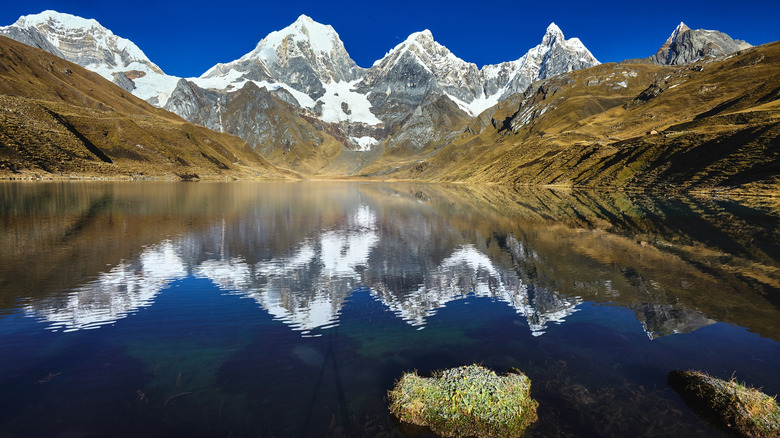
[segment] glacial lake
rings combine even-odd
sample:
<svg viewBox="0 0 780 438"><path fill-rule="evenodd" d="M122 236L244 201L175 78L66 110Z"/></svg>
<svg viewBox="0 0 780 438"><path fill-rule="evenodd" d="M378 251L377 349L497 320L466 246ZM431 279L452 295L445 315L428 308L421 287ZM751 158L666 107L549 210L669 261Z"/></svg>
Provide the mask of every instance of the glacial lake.
<svg viewBox="0 0 780 438"><path fill-rule="evenodd" d="M774 396L780 389L780 201L766 197L740 201L722 198L436 185L332 182L258 183L53 182L0 184L0 437L427 437L426 431L398 424L387 412L387 392L404 371L428 372L477 362L502 373L514 366L530 376L540 419L526 434L535 437L718 437L721 433L697 417L666 382L670 370L695 368L726 379L733 376Z"/></svg>

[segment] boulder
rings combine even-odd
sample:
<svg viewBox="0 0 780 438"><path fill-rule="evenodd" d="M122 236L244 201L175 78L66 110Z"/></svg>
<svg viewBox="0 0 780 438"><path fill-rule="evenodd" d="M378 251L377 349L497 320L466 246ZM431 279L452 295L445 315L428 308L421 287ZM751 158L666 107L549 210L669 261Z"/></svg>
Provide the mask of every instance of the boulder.
<svg viewBox="0 0 780 438"><path fill-rule="evenodd" d="M495 372L477 365L471 365L434 372L431 377L422 377L413 372L404 374L389 393L390 411L402 422L428 427L434 432L445 437L463 437L470 436L507 438L522 436L526 428L537 420L537 403L530 395L531 380L524 374L516 370L500 377Z"/></svg>
<svg viewBox="0 0 780 438"><path fill-rule="evenodd" d="M775 398L767 395L754 388L745 386L734 379L727 381L713 377L705 373L697 371L672 371L668 377L669 384L673 387L696 413L706 420L738 436L751 437L780 437L780 410Z"/></svg>

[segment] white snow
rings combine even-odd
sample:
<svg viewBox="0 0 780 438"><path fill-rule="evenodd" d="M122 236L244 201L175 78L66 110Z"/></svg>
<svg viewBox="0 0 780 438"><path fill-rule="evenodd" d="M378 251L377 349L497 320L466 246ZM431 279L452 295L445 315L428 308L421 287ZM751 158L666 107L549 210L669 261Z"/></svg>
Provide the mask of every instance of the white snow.
<svg viewBox="0 0 780 438"><path fill-rule="evenodd" d="M362 137L350 137L353 141L357 143L359 147L358 151L368 151L375 145L379 143L375 138L368 136L364 136Z"/></svg>
<svg viewBox="0 0 780 438"><path fill-rule="evenodd" d="M469 104L451 95L447 94L448 97L454 102L464 111L468 114L473 117L477 116L485 110L497 104L502 96L502 90L490 96L485 96L484 92L480 97L473 100Z"/></svg>
<svg viewBox="0 0 780 438"><path fill-rule="evenodd" d="M104 27L98 21L49 10L36 14L21 17L12 26L29 29L50 26L55 32L54 34L47 32L43 34L53 46L63 49L60 36L76 39L82 39L89 36L95 40L98 48L109 50L114 53L116 61L121 64L121 60L117 55L122 52L133 61L137 61L150 64L159 70L148 58L132 41L114 35L112 31Z"/></svg>
<svg viewBox="0 0 780 438"><path fill-rule="evenodd" d="M179 81L179 77L167 75L153 70L146 64L137 62L133 62L121 68L112 68L105 65L91 65L84 67L99 74L108 80L113 81L113 74L119 72L125 72L133 70L144 72L145 76L134 79L135 88L132 92L132 94L144 100L148 100L154 97L158 98L158 107L164 106Z"/></svg>
<svg viewBox="0 0 780 438"><path fill-rule="evenodd" d="M20 17L15 24L19 27L31 28L51 23L58 27L68 29L89 29L95 27L104 28L95 19L87 19L69 14L59 12L51 10L46 10L38 14L33 14Z"/></svg>
<svg viewBox="0 0 780 438"><path fill-rule="evenodd" d="M352 88L360 81L347 82L341 81L324 84L325 94L317 100L322 102L322 114L319 118L324 121L331 123L348 122L376 125L382 123L371 111L371 105L366 95L355 92ZM242 78L243 73L232 68L226 75L207 78L187 78L201 88L209 89L235 91L241 89L248 81ZM308 95L282 83L262 81L251 81L261 88L265 88L271 91L282 88L291 93L302 107L311 110L316 106L317 102ZM346 103L351 113L347 115L342 108L342 103Z"/></svg>
<svg viewBox="0 0 780 438"><path fill-rule="evenodd" d="M309 17L305 15L301 15L294 23L278 31L273 31L260 41L254 50L241 57L238 61L244 61L250 59L256 58L273 63L277 61L276 50L283 45L288 38L296 42L307 41L314 52L321 55L327 55L342 44L338 35L331 25L324 25L314 21Z"/></svg>
<svg viewBox="0 0 780 438"><path fill-rule="evenodd" d="M382 123L371 111L371 105L366 95L353 91L354 86L360 81L358 80L351 82L347 82L343 81L324 84L326 92L319 100L323 102L321 120L332 123L336 123L344 121L362 123L370 125L377 125ZM346 103L352 114L346 114L342 108L342 103Z"/></svg>

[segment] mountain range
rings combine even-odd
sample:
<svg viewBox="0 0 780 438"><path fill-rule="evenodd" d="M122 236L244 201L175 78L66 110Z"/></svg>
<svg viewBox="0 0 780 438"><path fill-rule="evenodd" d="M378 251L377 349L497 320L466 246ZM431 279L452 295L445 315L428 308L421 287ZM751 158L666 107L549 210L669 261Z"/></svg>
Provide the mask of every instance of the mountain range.
<svg viewBox="0 0 780 438"><path fill-rule="evenodd" d="M0 34L43 49L96 72L151 104L167 109L194 123L243 137L274 162L308 172L317 170L276 156L269 149L301 149L294 152L308 161L317 154L302 144L318 146L332 139L317 132L322 129L295 118L279 125L280 116L268 116L268 108L281 107L291 113L284 103L291 105L298 117L317 119L347 151L364 151L397 133L417 108L441 94L455 103L457 116L464 118L473 116L515 92L522 91L533 81L576 69L600 64L577 38L566 40L555 23L549 26L540 44L517 60L478 68L475 64L464 61L435 41L430 31L415 32L367 69L359 67L350 57L335 29L302 15L292 24L263 38L252 51L232 62L215 65L198 78L179 78L167 75L131 42L115 35L96 21L50 11L38 14L21 17L15 24L0 28ZM224 114L242 113L244 122L227 122ZM264 110L262 116L248 109L247 105Z"/></svg>
<svg viewBox="0 0 780 438"><path fill-rule="evenodd" d="M234 61L215 65L198 78L180 78L167 75L132 42L117 36L96 21L45 10L42 14L24 16L12 25L0 27L0 33L86 67L150 104L170 111L195 124L240 137L274 165L309 175L358 175L387 178L546 184L580 184L584 180L572 177L565 164L558 163L566 177L527 175L527 170L566 149L587 143L592 149L650 132L661 132L672 124L703 116L701 112L725 103L722 93L699 92L707 96L699 107L677 107L666 125L647 113L636 123L615 124L606 131L572 134L592 125L583 119L637 108L646 101L665 104L656 94L671 87L669 77L678 78L675 88L698 74L732 54L752 46L718 31L692 30L681 23L655 55L603 66L577 38L566 39L556 24L549 25L539 44L517 60L479 67L455 56L426 30L414 33L367 69L359 66L349 56L336 30L302 15L288 27L265 36L252 51ZM537 132L544 121L555 124L555 128ZM506 176L515 161L520 175ZM742 72L767 79L765 71ZM558 97L553 101L547 99L552 86ZM701 89L718 88L719 84L700 84ZM745 78L718 78L735 83ZM683 73L693 63L695 73ZM498 152L505 149L511 161ZM520 147L540 143L534 148Z"/></svg>

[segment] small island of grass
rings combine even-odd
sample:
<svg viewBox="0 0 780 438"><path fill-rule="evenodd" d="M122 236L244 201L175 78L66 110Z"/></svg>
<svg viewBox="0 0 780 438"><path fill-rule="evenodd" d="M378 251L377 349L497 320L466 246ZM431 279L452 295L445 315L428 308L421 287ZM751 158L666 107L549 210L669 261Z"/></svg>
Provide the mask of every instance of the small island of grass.
<svg viewBox="0 0 780 438"><path fill-rule="evenodd" d="M429 427L433 432L446 437L466 437L471 436L508 438L522 436L526 428L538 419L536 411L538 403L530 397L530 379L519 371L500 376L490 370L477 365L470 365L436 372L429 378L422 377L413 372L404 374L389 393L390 411L403 422Z"/></svg>
<svg viewBox="0 0 780 438"><path fill-rule="evenodd" d="M771 397L756 389L737 382L734 378L728 381L716 378L700 371L672 371L668 377L669 383L683 398L694 411L705 419L739 436L760 438L780 437L780 410L775 397Z"/></svg>

